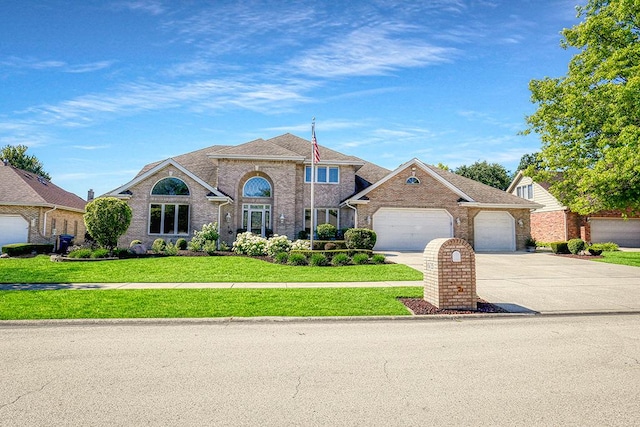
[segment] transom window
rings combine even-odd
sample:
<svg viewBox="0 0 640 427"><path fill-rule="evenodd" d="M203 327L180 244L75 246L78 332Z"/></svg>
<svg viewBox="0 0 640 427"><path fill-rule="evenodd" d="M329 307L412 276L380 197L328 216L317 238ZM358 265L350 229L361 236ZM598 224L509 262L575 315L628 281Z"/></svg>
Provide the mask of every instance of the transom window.
<svg viewBox="0 0 640 427"><path fill-rule="evenodd" d="M189 234L189 205L183 204L150 204L149 234L156 234L185 235Z"/></svg>
<svg viewBox="0 0 640 427"><path fill-rule="evenodd" d="M266 198L271 197L271 185L265 178L261 177L253 177L248 180L245 184L243 190L243 197L262 197Z"/></svg>
<svg viewBox="0 0 640 427"><path fill-rule="evenodd" d="M413 176L411 177L409 177L406 181L407 184L420 184L420 183L419 179Z"/></svg>
<svg viewBox="0 0 640 427"><path fill-rule="evenodd" d="M152 195L171 195L188 196L190 193L188 188L184 181L180 179L173 177L169 177L159 180L154 186L152 190Z"/></svg>
<svg viewBox="0 0 640 427"><path fill-rule="evenodd" d="M316 183L339 183L339 167L323 166L316 166ZM311 180L312 171L311 166L305 166L305 182L310 184Z"/></svg>
<svg viewBox="0 0 640 427"><path fill-rule="evenodd" d="M516 192L517 190L517 196L520 197L531 200L533 199L533 186L532 184L528 184L526 185L522 185L517 187Z"/></svg>

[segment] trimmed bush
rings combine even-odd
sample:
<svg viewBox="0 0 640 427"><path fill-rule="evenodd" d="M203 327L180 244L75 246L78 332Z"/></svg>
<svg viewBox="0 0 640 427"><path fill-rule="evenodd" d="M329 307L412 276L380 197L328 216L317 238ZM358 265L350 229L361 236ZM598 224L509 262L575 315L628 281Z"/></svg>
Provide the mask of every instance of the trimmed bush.
<svg viewBox="0 0 640 427"><path fill-rule="evenodd" d="M347 248L352 249L363 249L372 250L375 245L377 239L377 235L373 230L362 228L355 228L345 231L345 240Z"/></svg>
<svg viewBox="0 0 640 427"><path fill-rule="evenodd" d="M10 244L3 245L2 249L2 253L5 253L10 256L14 256L27 255L35 252L39 254L47 254L52 252L54 245L52 244L40 244L18 243Z"/></svg>
<svg viewBox="0 0 640 427"><path fill-rule="evenodd" d="M71 251L67 256L70 258L78 258L87 259L92 257L92 250L89 248L81 248L83 249L79 249Z"/></svg>
<svg viewBox="0 0 640 427"><path fill-rule="evenodd" d="M158 238L154 240L154 241L151 248L154 253L158 254L163 253L166 247L166 243L162 238Z"/></svg>
<svg viewBox="0 0 640 427"><path fill-rule="evenodd" d="M289 255L288 262L286 262L290 265L297 266L302 266L307 265L307 260L306 256L300 253L292 253Z"/></svg>
<svg viewBox="0 0 640 427"><path fill-rule="evenodd" d="M371 263L374 264L384 264L386 259L384 255L380 254L374 254L370 260Z"/></svg>
<svg viewBox="0 0 640 427"><path fill-rule="evenodd" d="M313 253L309 261L310 266L324 266L328 265L329 262L326 256L322 253Z"/></svg>
<svg viewBox="0 0 640 427"><path fill-rule="evenodd" d="M570 253L568 247L568 242L564 241L560 241L558 242L553 242L549 243L549 245L551 249L554 254L568 254Z"/></svg>
<svg viewBox="0 0 640 427"><path fill-rule="evenodd" d="M350 257L345 253L338 253L333 256L331 260L331 264L334 266L344 266L349 264L350 262Z"/></svg>
<svg viewBox="0 0 640 427"><path fill-rule="evenodd" d="M97 259L104 258L108 258L110 255L110 251L104 248L100 248L95 250L91 253L91 258Z"/></svg>
<svg viewBox="0 0 640 427"><path fill-rule="evenodd" d="M217 250L217 245L215 241L206 241L202 249L205 252L209 255L214 255Z"/></svg>
<svg viewBox="0 0 640 427"><path fill-rule="evenodd" d="M334 225L327 223L323 224L317 225L316 232L319 240L328 240L335 239L337 231L337 229Z"/></svg>
<svg viewBox="0 0 640 427"><path fill-rule="evenodd" d="M172 256L176 256L178 254L179 250L178 246L177 245L172 243L173 242L170 242L166 244L165 249L164 251L166 255Z"/></svg>
<svg viewBox="0 0 640 427"><path fill-rule="evenodd" d="M289 258L289 254L286 252L280 252L275 255L275 262L279 264L287 264Z"/></svg>
<svg viewBox="0 0 640 427"><path fill-rule="evenodd" d="M133 247L133 246L138 244L142 244L143 243L139 240L136 239L131 241L129 247Z"/></svg>
<svg viewBox="0 0 640 427"><path fill-rule="evenodd" d="M179 238L176 242L176 247L180 250L186 250L187 248L187 240L183 238Z"/></svg>
<svg viewBox="0 0 640 427"><path fill-rule="evenodd" d="M575 255L578 254L585 249L586 244L585 243L582 239L572 239L567 242L567 246L570 253Z"/></svg>
<svg viewBox="0 0 640 427"><path fill-rule="evenodd" d="M592 246L591 246L587 248L587 251L593 256L599 256L601 255L603 251L600 249L595 248Z"/></svg>
<svg viewBox="0 0 640 427"><path fill-rule="evenodd" d="M352 260L354 264L358 265L367 264L369 261L369 256L366 254L362 253L358 253L353 256Z"/></svg>
<svg viewBox="0 0 640 427"><path fill-rule="evenodd" d="M600 250L604 252L608 252L617 251L619 250L619 246L615 243L611 242L606 242L608 243L596 243L590 246L590 247L595 249L596 250Z"/></svg>
<svg viewBox="0 0 640 427"><path fill-rule="evenodd" d="M325 240L314 240L314 245L313 249L316 250L327 250L326 247L327 244L335 245L335 249L347 249L346 242L343 240L333 240L329 241ZM328 249L331 250L333 249Z"/></svg>
<svg viewBox="0 0 640 427"><path fill-rule="evenodd" d="M192 239L188 244L187 246L188 250L195 252L199 252L203 251L204 243L197 239Z"/></svg>

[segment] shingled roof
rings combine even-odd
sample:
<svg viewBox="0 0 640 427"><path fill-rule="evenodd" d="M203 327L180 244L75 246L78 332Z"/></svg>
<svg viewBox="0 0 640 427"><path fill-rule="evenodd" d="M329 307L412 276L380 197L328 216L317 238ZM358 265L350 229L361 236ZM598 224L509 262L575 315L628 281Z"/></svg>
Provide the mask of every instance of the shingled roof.
<svg viewBox="0 0 640 427"><path fill-rule="evenodd" d="M0 205L59 207L84 212L86 201L75 194L71 193L40 177L36 174L16 168L8 164L0 163Z"/></svg>

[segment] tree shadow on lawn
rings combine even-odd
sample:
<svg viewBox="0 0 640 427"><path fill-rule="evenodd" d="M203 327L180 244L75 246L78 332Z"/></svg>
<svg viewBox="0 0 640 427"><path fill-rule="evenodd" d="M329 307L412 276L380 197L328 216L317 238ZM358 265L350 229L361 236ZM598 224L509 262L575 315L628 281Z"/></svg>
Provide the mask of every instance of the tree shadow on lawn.
<svg viewBox="0 0 640 427"><path fill-rule="evenodd" d="M40 283L38 284L0 284L0 290L4 291L11 290L48 290L83 289L101 289L106 287L100 284L77 284L55 283Z"/></svg>

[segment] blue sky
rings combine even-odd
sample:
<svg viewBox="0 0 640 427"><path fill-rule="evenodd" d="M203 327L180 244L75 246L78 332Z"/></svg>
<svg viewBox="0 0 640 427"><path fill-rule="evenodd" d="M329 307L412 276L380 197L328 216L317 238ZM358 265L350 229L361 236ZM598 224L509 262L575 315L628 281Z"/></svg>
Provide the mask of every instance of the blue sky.
<svg viewBox="0 0 640 427"><path fill-rule="evenodd" d="M414 157L431 164L443 163L453 168L480 160L500 163L513 172L523 154L539 150L538 137L517 135L525 126L524 117L535 110L529 99L529 80L564 75L573 52L559 48L560 31L577 23L575 5L580 0L460 0L400 1L388 0L303 2L299 1L25 0L0 3L0 146L24 144L41 160L56 184L85 198L89 187L100 195L129 181L145 164L216 144L235 145L258 138L269 138L288 132L310 139L310 120L315 117L318 143L392 169Z"/></svg>

